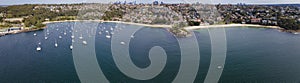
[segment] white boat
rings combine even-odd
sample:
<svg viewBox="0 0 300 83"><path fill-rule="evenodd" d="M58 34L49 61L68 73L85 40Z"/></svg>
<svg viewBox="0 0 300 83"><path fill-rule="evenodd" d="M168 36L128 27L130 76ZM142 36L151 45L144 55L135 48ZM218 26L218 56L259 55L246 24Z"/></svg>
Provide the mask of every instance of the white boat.
<svg viewBox="0 0 300 83"><path fill-rule="evenodd" d="M58 44L55 40L55 47L58 47Z"/></svg>
<svg viewBox="0 0 300 83"><path fill-rule="evenodd" d="M297 35L300 33L296 32L293 34Z"/></svg>
<svg viewBox="0 0 300 83"><path fill-rule="evenodd" d="M41 51L43 49L40 47L41 43L40 41L38 44L39 45L36 49L37 51Z"/></svg>
<svg viewBox="0 0 300 83"><path fill-rule="evenodd" d="M103 32L99 32L99 35L103 34L101 33Z"/></svg>
<svg viewBox="0 0 300 83"><path fill-rule="evenodd" d="M224 67L220 66L217 66L218 69L222 69Z"/></svg>
<svg viewBox="0 0 300 83"><path fill-rule="evenodd" d="M108 39L112 37L110 35L106 35L106 39L107 37Z"/></svg>
<svg viewBox="0 0 300 83"><path fill-rule="evenodd" d="M73 48L72 44L70 47L71 51Z"/></svg>
<svg viewBox="0 0 300 83"><path fill-rule="evenodd" d="M74 39L76 37L72 35L71 38Z"/></svg>
<svg viewBox="0 0 300 83"><path fill-rule="evenodd" d="M36 49L37 51L41 51L43 49L41 47L37 47Z"/></svg>
<svg viewBox="0 0 300 83"><path fill-rule="evenodd" d="M47 38L49 37L45 37L45 40L49 39Z"/></svg>
<svg viewBox="0 0 300 83"><path fill-rule="evenodd" d="M83 41L83 44L86 45L87 45L87 41Z"/></svg>
<svg viewBox="0 0 300 83"><path fill-rule="evenodd" d="M62 37L63 36L59 36L60 40Z"/></svg>
<svg viewBox="0 0 300 83"><path fill-rule="evenodd" d="M120 42L121 45L125 45L125 42Z"/></svg>
<svg viewBox="0 0 300 83"><path fill-rule="evenodd" d="M105 32L108 33L110 32L106 30Z"/></svg>
<svg viewBox="0 0 300 83"><path fill-rule="evenodd" d="M66 32L64 32L64 35L66 35Z"/></svg>
<svg viewBox="0 0 300 83"><path fill-rule="evenodd" d="M131 38L134 38L133 34L132 36L131 34Z"/></svg>
<svg viewBox="0 0 300 83"><path fill-rule="evenodd" d="M59 44L55 43L55 47L58 47L58 45Z"/></svg>
<svg viewBox="0 0 300 83"><path fill-rule="evenodd" d="M35 33L32 35L37 36L37 34Z"/></svg>
<svg viewBox="0 0 300 83"><path fill-rule="evenodd" d="M83 39L82 34L81 35L79 38L79 39Z"/></svg>

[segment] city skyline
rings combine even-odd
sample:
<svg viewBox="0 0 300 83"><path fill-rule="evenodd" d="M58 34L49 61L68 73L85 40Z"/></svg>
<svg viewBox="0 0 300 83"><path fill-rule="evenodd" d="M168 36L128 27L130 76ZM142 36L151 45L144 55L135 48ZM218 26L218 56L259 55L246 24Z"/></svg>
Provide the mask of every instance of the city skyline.
<svg viewBox="0 0 300 83"><path fill-rule="evenodd" d="M83 3L104 3L120 1L122 2L124 1L131 2L136 1L138 3L150 3L156 0L65 0L61 1L47 0L1 0L0 3L0 5L12 5L29 4L66 4ZM298 0L241 0L243 1L237 0L175 0L177 1L171 0L157 0L158 1L168 3L193 3L198 2L203 3L216 4L220 3L225 4L234 4L238 3L255 4L300 4L300 1Z"/></svg>

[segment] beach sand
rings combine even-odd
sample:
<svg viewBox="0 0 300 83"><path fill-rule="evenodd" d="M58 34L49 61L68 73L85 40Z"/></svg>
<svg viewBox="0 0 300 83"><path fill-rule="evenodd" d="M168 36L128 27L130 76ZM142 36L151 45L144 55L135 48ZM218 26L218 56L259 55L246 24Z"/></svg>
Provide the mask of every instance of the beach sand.
<svg viewBox="0 0 300 83"><path fill-rule="evenodd" d="M193 26L185 27L186 30L193 30L207 28L220 28L235 27L256 27L261 28L259 27L266 28L281 29L279 26L266 26L262 25L248 24L224 24L222 25L212 25L198 26Z"/></svg>
<svg viewBox="0 0 300 83"><path fill-rule="evenodd" d="M207 28L220 28L235 27L251 27L266 28L281 29L279 26L268 26L253 24L222 24L218 25L211 25L197 26L193 26L183 27L187 30L193 30ZM63 21L51 21L43 22L43 24L53 23L60 22L73 22L86 21L99 22L103 22L118 23L128 24L133 25L144 26L148 27L161 28L170 28L173 26L171 25L157 25L149 24L135 23L129 22L115 21L111 21L95 20L67 20Z"/></svg>

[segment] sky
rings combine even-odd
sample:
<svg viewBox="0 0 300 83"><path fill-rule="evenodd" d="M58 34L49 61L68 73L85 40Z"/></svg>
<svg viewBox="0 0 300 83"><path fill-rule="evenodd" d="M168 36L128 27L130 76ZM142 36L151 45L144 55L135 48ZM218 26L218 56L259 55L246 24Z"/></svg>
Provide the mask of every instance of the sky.
<svg viewBox="0 0 300 83"><path fill-rule="evenodd" d="M300 4L300 0L159 0L157 1L162 1L166 3L176 3L180 2L191 3L195 2L210 3L216 4L221 3L228 4L226 3L234 4L238 3L255 4ZM57 4L74 3L78 3L95 2L100 2L104 3L118 1L126 1L124 0L0 0L0 5L9 5L26 4ZM155 0L126 0L127 2L130 1L137 1L137 3L150 3L154 1Z"/></svg>

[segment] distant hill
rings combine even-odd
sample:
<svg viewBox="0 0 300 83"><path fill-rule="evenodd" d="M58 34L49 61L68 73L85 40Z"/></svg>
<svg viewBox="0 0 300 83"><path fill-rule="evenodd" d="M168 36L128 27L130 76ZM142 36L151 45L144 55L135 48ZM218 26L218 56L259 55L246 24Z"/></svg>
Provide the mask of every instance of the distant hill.
<svg viewBox="0 0 300 83"><path fill-rule="evenodd" d="M8 5L0 5L0 7L6 7L10 5Z"/></svg>

